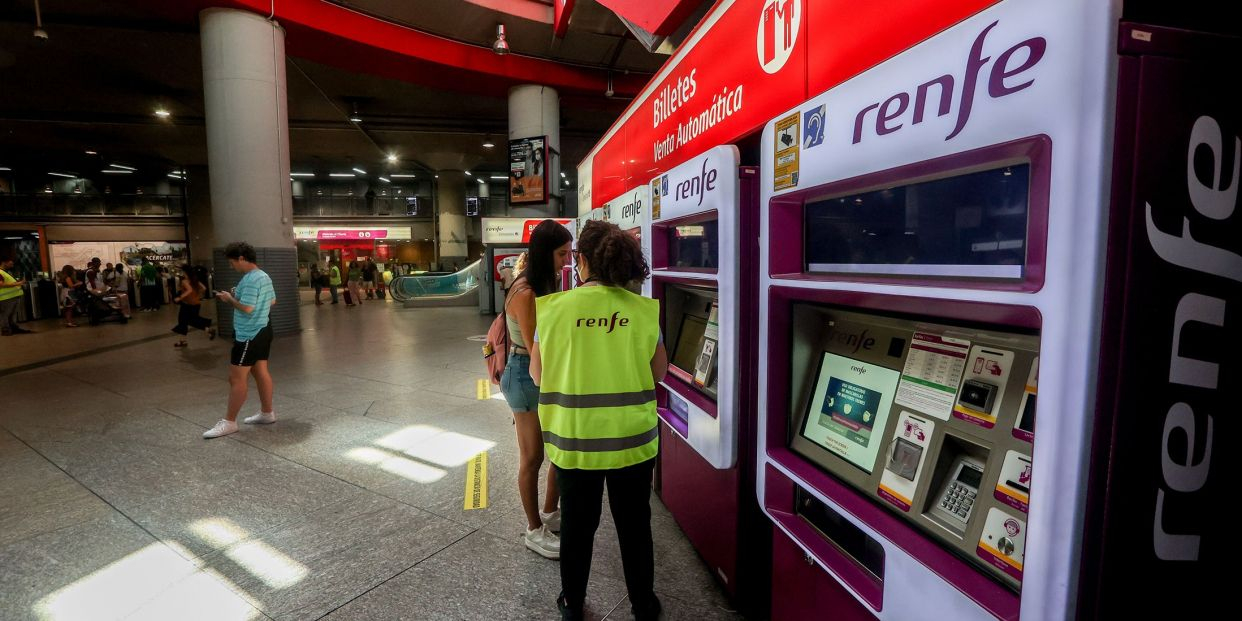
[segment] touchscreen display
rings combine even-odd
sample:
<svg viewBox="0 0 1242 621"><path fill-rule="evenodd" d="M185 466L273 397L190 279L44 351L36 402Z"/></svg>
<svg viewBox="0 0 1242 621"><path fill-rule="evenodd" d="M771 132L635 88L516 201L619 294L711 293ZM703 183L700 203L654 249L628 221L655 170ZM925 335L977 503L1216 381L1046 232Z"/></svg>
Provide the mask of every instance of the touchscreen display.
<svg viewBox="0 0 1242 621"><path fill-rule="evenodd" d="M694 373L700 352L699 347L707 325L707 319L692 315L684 315L680 328L677 341L672 352L671 361L673 365L690 374Z"/></svg>
<svg viewBox="0 0 1242 621"><path fill-rule="evenodd" d="M870 473L874 469L883 434L900 374L894 370L823 351L818 376L801 431L803 437Z"/></svg>

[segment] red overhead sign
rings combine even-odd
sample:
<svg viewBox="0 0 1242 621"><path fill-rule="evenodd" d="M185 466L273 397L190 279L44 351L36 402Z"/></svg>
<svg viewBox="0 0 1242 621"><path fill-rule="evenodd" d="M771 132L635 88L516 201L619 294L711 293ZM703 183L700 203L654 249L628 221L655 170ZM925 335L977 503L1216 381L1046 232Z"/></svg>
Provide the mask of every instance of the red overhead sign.
<svg viewBox="0 0 1242 621"><path fill-rule="evenodd" d="M592 209L713 146L731 143L755 131L778 114L870 68L1000 0L943 0L934 4L921 0L892 0L867 6L846 0L721 0L649 85L644 89L589 157Z"/></svg>

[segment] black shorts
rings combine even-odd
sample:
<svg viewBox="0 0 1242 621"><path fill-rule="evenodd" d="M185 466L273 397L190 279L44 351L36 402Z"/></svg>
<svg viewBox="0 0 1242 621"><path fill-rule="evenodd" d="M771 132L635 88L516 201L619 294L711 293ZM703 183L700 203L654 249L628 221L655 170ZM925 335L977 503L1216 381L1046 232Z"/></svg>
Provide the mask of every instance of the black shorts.
<svg viewBox="0 0 1242 621"><path fill-rule="evenodd" d="M234 341L231 354L231 365L246 367L253 366L255 362L268 360L273 336L272 327L268 325L262 329L251 341Z"/></svg>

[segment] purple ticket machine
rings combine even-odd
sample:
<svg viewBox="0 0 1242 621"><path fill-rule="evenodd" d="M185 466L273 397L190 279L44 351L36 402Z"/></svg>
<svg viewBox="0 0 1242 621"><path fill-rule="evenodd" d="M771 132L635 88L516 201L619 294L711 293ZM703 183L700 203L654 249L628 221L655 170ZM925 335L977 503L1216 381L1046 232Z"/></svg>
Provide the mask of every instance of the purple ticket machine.
<svg viewBox="0 0 1242 621"><path fill-rule="evenodd" d="M901 619L1055 619L1130 616L1139 597L1144 617L1201 618L1224 589L1232 537L1222 499L1229 476L1214 445L1236 429L1227 395L1242 379L1236 348L1242 341L1242 320L1230 319L1242 303L1242 215L1237 209L1242 118L1226 83L1239 56L1238 40L1124 23L1121 3L1002 1L773 119L762 136L757 498L773 529L772 619Z"/></svg>
<svg viewBox="0 0 1242 621"><path fill-rule="evenodd" d="M643 236L649 243L653 271L649 293L661 302L661 329L670 360L669 374L657 389L661 425L660 496L694 546L740 608L747 608L762 600L767 588L766 524L753 501L754 412L753 405L757 245L757 171L739 166L738 148L720 145L651 180L652 210Z"/></svg>

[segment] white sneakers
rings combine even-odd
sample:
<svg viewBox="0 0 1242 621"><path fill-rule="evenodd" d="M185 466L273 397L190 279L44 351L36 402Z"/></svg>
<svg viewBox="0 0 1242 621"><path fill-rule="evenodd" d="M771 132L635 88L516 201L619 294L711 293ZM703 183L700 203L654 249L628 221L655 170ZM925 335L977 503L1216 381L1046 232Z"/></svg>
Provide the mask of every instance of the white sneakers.
<svg viewBox="0 0 1242 621"><path fill-rule="evenodd" d="M226 419L222 419L216 423L214 427L202 434L205 439L210 439L220 437L238 432L238 426L236 422L231 422ZM270 424L276 422L276 417L274 412L261 412L244 419L245 424ZM559 529L559 515L557 521Z"/></svg>
<svg viewBox="0 0 1242 621"><path fill-rule="evenodd" d="M224 418L217 422L213 428L203 433L203 438L210 439L220 437L234 433L238 431L238 427L236 422L231 422Z"/></svg>
<svg viewBox="0 0 1242 621"><path fill-rule="evenodd" d="M559 533L561 529L561 513L558 508L555 512L549 513L540 512L541 520L548 530L554 533Z"/></svg>
<svg viewBox="0 0 1242 621"><path fill-rule="evenodd" d="M551 531L546 523L538 529L529 530L525 533L524 540L526 547L540 555L546 558L554 560L559 560L560 556L560 540L558 536Z"/></svg>
<svg viewBox="0 0 1242 621"><path fill-rule="evenodd" d="M274 411L272 412L261 412L252 416L244 418L244 422L247 424L270 424L276 422L276 417Z"/></svg>

